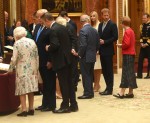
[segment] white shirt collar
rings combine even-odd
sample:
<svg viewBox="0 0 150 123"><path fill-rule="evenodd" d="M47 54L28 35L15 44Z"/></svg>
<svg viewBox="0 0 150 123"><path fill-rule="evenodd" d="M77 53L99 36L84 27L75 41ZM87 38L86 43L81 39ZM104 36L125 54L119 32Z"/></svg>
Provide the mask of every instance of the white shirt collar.
<svg viewBox="0 0 150 123"><path fill-rule="evenodd" d="M50 26L51 29L52 25L56 22L54 21L53 21Z"/></svg>
<svg viewBox="0 0 150 123"><path fill-rule="evenodd" d="M89 23L85 23L83 26L83 27L87 25L91 25Z"/></svg>
<svg viewBox="0 0 150 123"><path fill-rule="evenodd" d="M68 22L72 19L68 18L67 22Z"/></svg>

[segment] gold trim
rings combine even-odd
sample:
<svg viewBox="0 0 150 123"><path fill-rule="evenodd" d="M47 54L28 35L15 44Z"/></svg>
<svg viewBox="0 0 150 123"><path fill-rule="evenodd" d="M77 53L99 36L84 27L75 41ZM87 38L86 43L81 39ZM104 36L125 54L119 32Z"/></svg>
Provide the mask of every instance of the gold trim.
<svg viewBox="0 0 150 123"><path fill-rule="evenodd" d="M82 12L80 13L68 13L68 16L73 16L71 17L80 16L82 15L83 12L84 14L85 8L85 4L86 0L82 0ZM42 9L42 0L38 0L38 8L41 9ZM58 13L52 13L53 16L56 17L58 16Z"/></svg>
<svg viewBox="0 0 150 123"><path fill-rule="evenodd" d="M68 13L68 16L73 16L71 17L80 16L83 14L81 13ZM57 17L59 13L53 13L51 14L55 17Z"/></svg>
<svg viewBox="0 0 150 123"><path fill-rule="evenodd" d="M41 9L42 7L42 0L38 0L38 8Z"/></svg>

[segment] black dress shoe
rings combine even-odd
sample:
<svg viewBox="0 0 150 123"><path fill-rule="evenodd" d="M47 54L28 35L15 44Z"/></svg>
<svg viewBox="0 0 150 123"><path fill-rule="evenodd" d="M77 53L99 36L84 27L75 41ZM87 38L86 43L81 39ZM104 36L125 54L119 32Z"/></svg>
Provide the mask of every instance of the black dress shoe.
<svg viewBox="0 0 150 123"><path fill-rule="evenodd" d="M75 92L77 92L77 87L75 87Z"/></svg>
<svg viewBox="0 0 150 123"><path fill-rule="evenodd" d="M136 76L137 79L142 79L142 77L140 76Z"/></svg>
<svg viewBox="0 0 150 123"><path fill-rule="evenodd" d="M146 76L146 77L143 78L145 79L150 79L150 76Z"/></svg>
<svg viewBox="0 0 150 123"><path fill-rule="evenodd" d="M18 114L17 115L17 116L22 117L27 117L27 111L24 111Z"/></svg>
<svg viewBox="0 0 150 123"><path fill-rule="evenodd" d="M70 107L69 107L71 112L76 112L80 109L78 109L78 105L70 105Z"/></svg>
<svg viewBox="0 0 150 123"><path fill-rule="evenodd" d="M35 96L42 95L42 92L40 91L36 91L38 92L34 92L34 94Z"/></svg>
<svg viewBox="0 0 150 123"><path fill-rule="evenodd" d="M70 113L70 111L71 113L70 108L61 108L57 110L54 110L51 112L55 113L59 113L57 114L62 113Z"/></svg>
<svg viewBox="0 0 150 123"><path fill-rule="evenodd" d="M55 108L51 108L47 107L40 110L43 112L51 111L55 110Z"/></svg>
<svg viewBox="0 0 150 123"><path fill-rule="evenodd" d="M89 95L82 95L84 96L79 96L78 99L91 99L95 96Z"/></svg>
<svg viewBox="0 0 150 123"><path fill-rule="evenodd" d="M118 92L118 94L112 96L119 98L119 99L123 99L124 97L124 95L121 96Z"/></svg>
<svg viewBox="0 0 150 123"><path fill-rule="evenodd" d="M134 94L127 94L123 97L126 98L134 98Z"/></svg>
<svg viewBox="0 0 150 123"><path fill-rule="evenodd" d="M98 93L101 95L112 95L112 91L107 91L107 90L103 92Z"/></svg>
<svg viewBox="0 0 150 123"><path fill-rule="evenodd" d="M27 113L27 115L34 115L34 110L29 110Z"/></svg>
<svg viewBox="0 0 150 123"><path fill-rule="evenodd" d="M45 108L46 107L40 106L34 109L37 110L41 110Z"/></svg>

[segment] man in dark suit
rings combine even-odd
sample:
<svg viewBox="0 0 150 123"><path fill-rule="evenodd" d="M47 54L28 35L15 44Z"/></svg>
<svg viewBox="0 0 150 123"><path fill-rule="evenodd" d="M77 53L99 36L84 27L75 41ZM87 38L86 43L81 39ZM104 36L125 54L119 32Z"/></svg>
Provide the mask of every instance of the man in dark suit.
<svg viewBox="0 0 150 123"><path fill-rule="evenodd" d="M72 61L73 59L72 66L72 80L75 84L75 89L77 92L77 87L79 79L78 63L79 60L77 56L73 56L73 57ZM75 22L71 20L68 16L68 13L66 11L62 11L59 13L59 17L60 16L66 19L69 24L70 24L70 27L73 33L74 31L76 36L77 36L77 26ZM78 42L75 43L77 44L76 51L78 50Z"/></svg>
<svg viewBox="0 0 150 123"><path fill-rule="evenodd" d="M41 9L37 11L37 15L39 22L40 23L36 25L34 33L34 39L36 43L38 48L39 58L39 71L41 75L41 77L43 81L43 94L42 105L36 108L35 110L47 111L51 111L55 109L56 107L56 93L55 95L56 89L56 74L52 69L51 60L51 56L47 53L44 46L49 44L49 34L48 36L49 29L48 29L43 25L43 21L41 20L41 16L48 11L44 9Z"/></svg>
<svg viewBox="0 0 150 123"><path fill-rule="evenodd" d="M1 33L0 35L0 63L3 62L3 53L2 42Z"/></svg>
<svg viewBox="0 0 150 123"><path fill-rule="evenodd" d="M102 68L102 70L106 85L106 88L104 92L100 92L100 95L111 95L113 91L114 76L113 69L113 63L114 47L114 42L117 41L118 37L118 32L116 24L111 21L109 17L109 9L105 8L101 10L102 17L104 22L100 23L98 30L99 35L100 39L100 50L99 48L100 57Z"/></svg>
<svg viewBox="0 0 150 123"><path fill-rule="evenodd" d="M68 22L72 25L75 30L76 34L77 32L77 26L75 22L70 19L67 12L66 11L62 11L59 13L59 17L60 16L66 19L67 21Z"/></svg>
<svg viewBox="0 0 150 123"><path fill-rule="evenodd" d="M55 113L66 113L78 111L78 107L76 99L74 87L74 83L72 82L71 65L72 61L71 56L71 42L69 38L68 32L66 27L55 22L53 16L49 13L44 13L46 14L42 17L44 21L44 23L46 27L50 27L55 33L58 40L54 40L54 34L52 37L52 33L48 34L50 35L49 41L50 39L50 45L46 46L46 50L51 54L52 54L52 65L54 70L56 71L60 85L61 92L62 94L62 98L63 100L61 104L60 109L52 111Z"/></svg>
<svg viewBox="0 0 150 123"><path fill-rule="evenodd" d="M4 32L5 40L5 44L3 45L10 45L10 42L8 38L9 34L8 20L8 12L4 11L4 15L5 19L4 17L5 21L5 27Z"/></svg>
<svg viewBox="0 0 150 123"><path fill-rule="evenodd" d="M82 78L84 91L82 96L79 96L78 99L90 99L94 97L93 84L93 80L94 64L96 61L96 52L98 51L99 47L99 37L97 31L89 24L90 22L90 17L87 15L83 15L80 17L80 21L83 27L80 31L79 36L79 49L78 53L80 65Z"/></svg>
<svg viewBox="0 0 150 123"><path fill-rule="evenodd" d="M36 12L34 12L32 16L33 20L33 23L29 24L29 32L33 35L35 27L37 23L37 21Z"/></svg>

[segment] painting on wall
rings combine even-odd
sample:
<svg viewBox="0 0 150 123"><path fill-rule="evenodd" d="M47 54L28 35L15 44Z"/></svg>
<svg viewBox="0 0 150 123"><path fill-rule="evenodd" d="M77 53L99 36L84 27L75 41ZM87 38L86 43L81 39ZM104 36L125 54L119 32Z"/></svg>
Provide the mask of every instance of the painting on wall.
<svg viewBox="0 0 150 123"><path fill-rule="evenodd" d="M84 4L85 0L39 0L40 8L46 9L50 12L53 13L58 13L63 10L68 11L66 12L74 14L77 13L82 13L83 9L83 2Z"/></svg>

